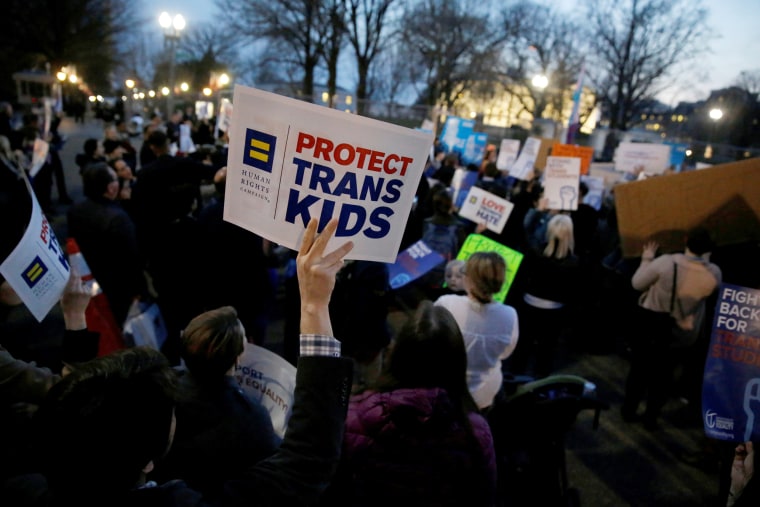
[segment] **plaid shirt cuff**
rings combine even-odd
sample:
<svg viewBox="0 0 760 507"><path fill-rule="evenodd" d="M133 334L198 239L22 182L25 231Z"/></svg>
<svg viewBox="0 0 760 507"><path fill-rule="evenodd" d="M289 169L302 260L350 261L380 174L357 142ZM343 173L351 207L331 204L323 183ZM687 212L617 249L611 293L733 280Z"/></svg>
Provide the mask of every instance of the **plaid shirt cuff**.
<svg viewBox="0 0 760 507"><path fill-rule="evenodd" d="M341 353L341 343L336 339L330 336L311 334L300 334L300 356L321 356L340 357Z"/></svg>

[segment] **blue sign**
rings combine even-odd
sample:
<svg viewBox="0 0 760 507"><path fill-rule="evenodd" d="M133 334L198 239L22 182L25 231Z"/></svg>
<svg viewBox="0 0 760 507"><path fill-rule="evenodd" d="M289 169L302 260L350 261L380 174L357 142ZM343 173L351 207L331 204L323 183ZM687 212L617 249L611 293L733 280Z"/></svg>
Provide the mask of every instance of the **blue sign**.
<svg viewBox="0 0 760 507"><path fill-rule="evenodd" d="M680 143L665 142L664 144L671 146L670 165L675 168L676 172L680 172L683 168L686 156L686 152L688 148L688 144Z"/></svg>
<svg viewBox="0 0 760 507"><path fill-rule="evenodd" d="M710 346L705 367L702 398L703 421L706 435L711 438L739 442L760 439L760 290L722 283L715 312Z"/></svg>
<svg viewBox="0 0 760 507"><path fill-rule="evenodd" d="M475 125L475 121L454 117L448 117L442 130L440 140L446 152L450 153L455 152L463 155L465 150L465 146Z"/></svg>
<svg viewBox="0 0 760 507"><path fill-rule="evenodd" d="M397 289L420 277L446 260L442 255L428 247L421 239L405 250L399 253L394 264L389 265L389 278L391 289Z"/></svg>
<svg viewBox="0 0 760 507"><path fill-rule="evenodd" d="M467 138L463 152L462 159L463 164L475 164L479 166L483 159L487 145L487 141L488 135L485 133L473 132Z"/></svg>
<svg viewBox="0 0 760 507"><path fill-rule="evenodd" d="M274 155L276 144L276 137L253 129L246 129L246 135L245 146L243 156L243 163L258 169L271 173L273 167Z"/></svg>

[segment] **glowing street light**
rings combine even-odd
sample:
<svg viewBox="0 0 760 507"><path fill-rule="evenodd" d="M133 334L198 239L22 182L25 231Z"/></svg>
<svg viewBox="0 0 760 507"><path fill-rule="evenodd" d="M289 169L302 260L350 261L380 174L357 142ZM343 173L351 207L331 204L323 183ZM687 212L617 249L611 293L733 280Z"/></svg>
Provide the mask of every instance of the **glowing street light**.
<svg viewBox="0 0 760 507"><path fill-rule="evenodd" d="M709 116L712 120L716 121L721 119L723 117L723 113L721 109L717 108L714 108L709 111Z"/></svg>
<svg viewBox="0 0 760 507"><path fill-rule="evenodd" d="M156 96L156 92L153 90L149 90L148 95L150 98L154 98Z"/></svg>
<svg viewBox="0 0 760 507"><path fill-rule="evenodd" d="M59 81L65 81L67 77L67 75L64 71L61 71L57 72L56 76Z"/></svg>
<svg viewBox="0 0 760 507"><path fill-rule="evenodd" d="M134 88L135 84L135 81L131 79L127 79L125 82L126 87L129 89L130 89Z"/></svg>
<svg viewBox="0 0 760 507"><path fill-rule="evenodd" d="M161 88L161 91L162 95L167 96L170 94L170 89L167 87L165 86Z"/></svg>
<svg viewBox="0 0 760 507"><path fill-rule="evenodd" d="M180 86L181 91L186 92L189 90L189 86L188 83L184 82L182 82Z"/></svg>
<svg viewBox="0 0 760 507"><path fill-rule="evenodd" d="M165 45L168 49L169 53L169 84L173 92L175 88L175 68L176 50L181 31L185 28L186 24L184 17L180 14L173 16L167 12L162 12L159 17L159 24L164 29ZM167 97L167 117L171 116L173 109L173 95L170 96L167 92L163 94Z"/></svg>
<svg viewBox="0 0 760 507"><path fill-rule="evenodd" d="M546 88L548 85L549 81L548 77L542 74L534 76L531 82L533 86L537 88L542 90Z"/></svg>
<svg viewBox="0 0 760 507"><path fill-rule="evenodd" d="M228 85L230 81L228 74L224 73L223 73L219 76L218 83L219 85L223 87Z"/></svg>
<svg viewBox="0 0 760 507"><path fill-rule="evenodd" d="M211 96L213 92L211 88L207 87L204 87L202 91L203 95L207 97Z"/></svg>

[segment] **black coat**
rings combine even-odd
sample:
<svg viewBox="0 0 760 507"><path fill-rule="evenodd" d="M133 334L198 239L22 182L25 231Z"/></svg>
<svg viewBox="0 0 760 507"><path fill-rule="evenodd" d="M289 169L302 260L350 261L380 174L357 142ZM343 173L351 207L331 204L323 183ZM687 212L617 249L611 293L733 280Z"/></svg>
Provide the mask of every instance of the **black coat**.
<svg viewBox="0 0 760 507"><path fill-rule="evenodd" d="M15 483L17 490L7 492L3 499L12 499L10 505L25 505L39 507L51 507L60 505L133 507L274 506L297 506L314 505L335 474L341 450L352 377L352 362L347 358L317 357L299 358L293 409L286 435L278 451L270 457L243 470L239 479L226 482L222 496L218 501L210 502L183 481L172 481L153 487L138 489L125 493L116 493L110 498L85 498L87 489L87 471L82 471L82 498L56 499L46 488L44 478L38 475L28 476Z"/></svg>

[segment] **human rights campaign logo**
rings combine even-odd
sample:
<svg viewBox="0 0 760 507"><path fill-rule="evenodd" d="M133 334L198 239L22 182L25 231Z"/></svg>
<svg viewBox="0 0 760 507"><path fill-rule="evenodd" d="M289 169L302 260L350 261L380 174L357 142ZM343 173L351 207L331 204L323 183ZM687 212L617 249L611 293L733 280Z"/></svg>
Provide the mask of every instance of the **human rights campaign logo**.
<svg viewBox="0 0 760 507"><path fill-rule="evenodd" d="M32 288L42 279L45 273L49 270L37 255L32 262L22 273L22 277L29 287Z"/></svg>
<svg viewBox="0 0 760 507"><path fill-rule="evenodd" d="M272 172L276 140L274 136L258 131L251 129L246 129L246 135L243 159L243 163L258 169L268 172Z"/></svg>

